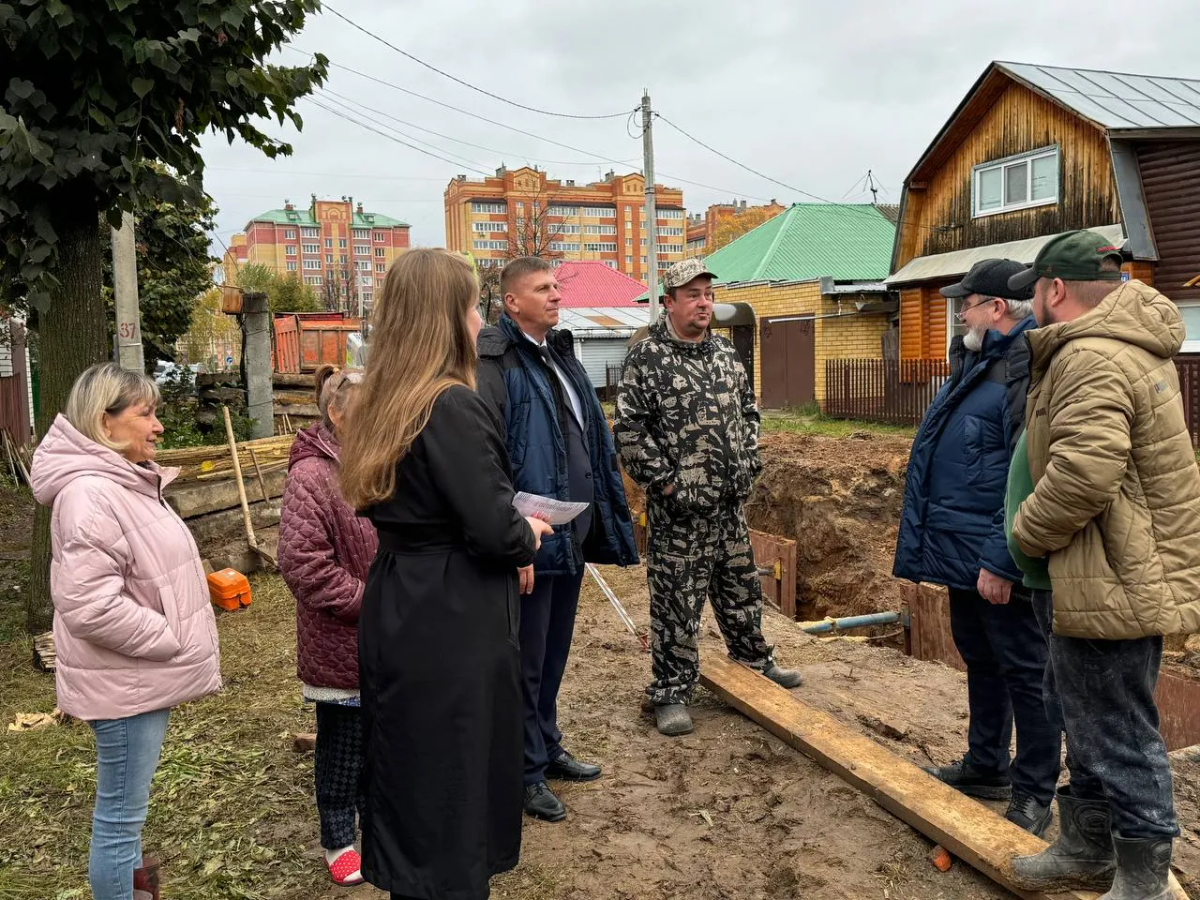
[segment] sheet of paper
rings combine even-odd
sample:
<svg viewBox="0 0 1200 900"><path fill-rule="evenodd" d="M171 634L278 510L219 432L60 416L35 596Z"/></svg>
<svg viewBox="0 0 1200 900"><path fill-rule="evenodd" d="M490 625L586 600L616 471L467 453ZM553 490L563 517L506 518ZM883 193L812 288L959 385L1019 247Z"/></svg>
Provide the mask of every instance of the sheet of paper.
<svg viewBox="0 0 1200 900"><path fill-rule="evenodd" d="M552 526L566 525L586 510L590 504L586 503L560 501L555 499L519 491L514 498L513 505L523 516L536 516L546 519Z"/></svg>

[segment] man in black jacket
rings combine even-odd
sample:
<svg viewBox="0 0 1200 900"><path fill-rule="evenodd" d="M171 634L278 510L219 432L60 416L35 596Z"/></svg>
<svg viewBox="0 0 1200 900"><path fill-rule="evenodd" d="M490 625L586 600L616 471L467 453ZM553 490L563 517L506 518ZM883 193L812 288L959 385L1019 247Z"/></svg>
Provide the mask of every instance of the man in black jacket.
<svg viewBox="0 0 1200 900"><path fill-rule="evenodd" d="M484 329L479 336L478 392L495 406L504 422L516 490L565 501L589 503L587 511L543 540L535 563L520 572L522 598L520 632L525 709L525 811L550 822L566 818L566 808L545 783L547 778L586 782L600 777L601 768L575 760L563 747L556 714L557 697L570 649L585 563L632 565L638 561L628 507L604 413L582 365L575 359L570 332L557 332L559 293L552 264L542 258L522 257L506 264L500 282L505 311L498 325Z"/></svg>

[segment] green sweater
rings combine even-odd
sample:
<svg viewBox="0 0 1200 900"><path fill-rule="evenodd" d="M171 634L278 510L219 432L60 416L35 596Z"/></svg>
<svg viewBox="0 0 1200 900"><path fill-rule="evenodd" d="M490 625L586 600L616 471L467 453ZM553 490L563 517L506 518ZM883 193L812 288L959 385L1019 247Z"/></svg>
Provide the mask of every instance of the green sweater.
<svg viewBox="0 0 1200 900"><path fill-rule="evenodd" d="M1034 490L1027 454L1026 436L1023 431L1018 440L1009 469L1005 502L1005 532L1010 555L1017 566L1024 574L1024 586L1033 589L1050 591L1052 587L1046 558L1033 558L1024 553L1013 538L1013 522L1021 504Z"/></svg>

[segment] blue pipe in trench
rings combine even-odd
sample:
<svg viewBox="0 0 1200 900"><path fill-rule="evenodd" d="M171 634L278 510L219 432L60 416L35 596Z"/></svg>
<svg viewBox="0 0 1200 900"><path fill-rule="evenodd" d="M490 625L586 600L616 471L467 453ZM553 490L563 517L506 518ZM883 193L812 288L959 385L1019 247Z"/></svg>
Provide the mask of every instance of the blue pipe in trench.
<svg viewBox="0 0 1200 900"><path fill-rule="evenodd" d="M866 627L896 624L902 621L901 612L879 612L870 614L832 619L828 619L818 622L802 623L800 628L807 633L816 634Z"/></svg>

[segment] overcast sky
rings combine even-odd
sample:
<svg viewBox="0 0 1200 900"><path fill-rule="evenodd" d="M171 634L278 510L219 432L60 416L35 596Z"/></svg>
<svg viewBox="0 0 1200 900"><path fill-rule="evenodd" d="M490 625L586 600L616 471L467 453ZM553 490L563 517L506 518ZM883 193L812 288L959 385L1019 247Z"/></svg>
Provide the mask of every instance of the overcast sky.
<svg viewBox="0 0 1200 900"><path fill-rule="evenodd" d="M479 0L333 0L331 7L379 37L463 80L522 104L559 112L598 116L632 110L649 87L655 110L707 144L797 191L782 187L721 159L659 122L654 131L658 183L682 188L689 212L735 198L786 203L811 200L798 190L832 201L871 201L861 182L869 168L881 186L880 202L898 202L904 176L990 61L1001 60L1200 79L1200 6L1193 0L1038 0L988 4L951 0L917 3L858 0L616 0L582 7L517 0L498 3ZM609 169L641 170L641 140L624 119L568 120L517 109L435 74L325 10L292 43L304 53L323 52L332 64L325 89L378 111L372 113L327 93L319 102L347 109L379 131L452 160L437 160L302 101L303 130L267 128L295 145L293 157L271 161L246 145L210 135L204 142L207 188L219 205L218 236L225 242L253 216L290 200L306 207L313 192L322 198L352 196L367 209L410 222L414 246L444 244L443 190L456 173L478 178L500 166L539 165L555 178L594 181ZM356 75L339 64L538 137L486 122ZM297 65L304 57L284 51L278 60ZM413 124L473 145L433 136Z"/></svg>

